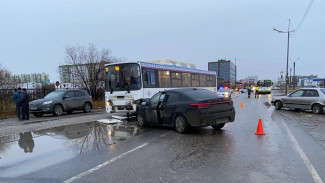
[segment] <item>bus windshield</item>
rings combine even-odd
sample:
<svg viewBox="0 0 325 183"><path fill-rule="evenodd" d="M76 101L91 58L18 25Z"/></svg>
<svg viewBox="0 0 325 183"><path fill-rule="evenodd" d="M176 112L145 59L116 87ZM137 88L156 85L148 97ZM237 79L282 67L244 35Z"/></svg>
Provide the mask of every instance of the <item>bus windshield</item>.
<svg viewBox="0 0 325 183"><path fill-rule="evenodd" d="M257 82L257 85L260 87L271 87L272 85L272 81L270 80L261 80Z"/></svg>
<svg viewBox="0 0 325 183"><path fill-rule="evenodd" d="M128 63L126 64L119 64L106 66L105 84L105 90L108 91L112 92L117 91L128 91L137 90L141 89L142 84L141 82L140 71L140 67L138 64L134 63Z"/></svg>

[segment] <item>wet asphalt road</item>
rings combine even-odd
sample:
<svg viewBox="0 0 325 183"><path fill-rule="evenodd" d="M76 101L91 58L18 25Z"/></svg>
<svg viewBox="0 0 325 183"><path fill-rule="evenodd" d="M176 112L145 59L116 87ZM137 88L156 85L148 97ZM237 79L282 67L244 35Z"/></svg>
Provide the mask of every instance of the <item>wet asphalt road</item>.
<svg viewBox="0 0 325 183"><path fill-rule="evenodd" d="M236 108L236 119L234 123L229 123L221 130L215 131L210 127L195 129L184 135L180 134L169 128L149 128L139 129L131 122L116 125L93 122L64 126L12 135L0 138L0 182L140 182L321 182L325 180L325 114L317 115L307 112L298 112L290 110L275 111L267 102L271 99L269 95L263 95L258 99L252 98L248 99L246 94L233 94L234 104ZM262 118L265 136L255 136L258 120ZM241 101L245 107L240 108Z"/></svg>

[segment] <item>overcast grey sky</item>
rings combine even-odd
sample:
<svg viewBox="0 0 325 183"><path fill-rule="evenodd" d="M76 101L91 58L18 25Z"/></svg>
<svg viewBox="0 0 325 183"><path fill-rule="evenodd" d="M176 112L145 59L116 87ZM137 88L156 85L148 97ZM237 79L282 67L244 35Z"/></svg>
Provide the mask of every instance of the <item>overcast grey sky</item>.
<svg viewBox="0 0 325 183"><path fill-rule="evenodd" d="M0 63L14 74L46 72L50 74L51 83L59 79L57 71L58 66L64 63L65 54L64 52L67 45L87 45L92 42L99 48L111 48L113 56L126 57L128 61L143 61L164 58L193 63L202 69L207 69L208 62L224 58L234 61L237 57L238 79L251 75L258 75L259 79L265 79L270 78L274 80L280 75L281 70L285 71L286 59L287 35L274 32L272 28L291 18L294 27L298 25L310 1L306 0L251 0L247 1L233 0L127 0L106 1L100 0L0 0ZM317 74L323 78L325 74L325 24L324 17L325 1L316 0L303 24L297 33L290 38L290 59L300 58L296 66L296 73L300 75ZM287 29L286 23L276 28L283 30Z"/></svg>

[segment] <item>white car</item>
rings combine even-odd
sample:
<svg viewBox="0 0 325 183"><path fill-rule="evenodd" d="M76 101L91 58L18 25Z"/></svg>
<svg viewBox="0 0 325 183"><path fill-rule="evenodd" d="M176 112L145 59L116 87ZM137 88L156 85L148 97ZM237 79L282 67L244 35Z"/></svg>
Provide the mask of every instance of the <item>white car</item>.
<svg viewBox="0 0 325 183"><path fill-rule="evenodd" d="M217 93L218 95L225 98L231 98L231 91L229 89L221 88L217 91Z"/></svg>
<svg viewBox="0 0 325 183"><path fill-rule="evenodd" d="M282 108L293 108L297 110L312 110L313 113L322 113L325 109L325 88L302 88L304 89L299 89L293 92L286 96L274 96L271 101L272 105L274 105L276 110L280 110Z"/></svg>
<svg viewBox="0 0 325 183"><path fill-rule="evenodd" d="M247 93L247 88L241 88L239 91L242 93Z"/></svg>

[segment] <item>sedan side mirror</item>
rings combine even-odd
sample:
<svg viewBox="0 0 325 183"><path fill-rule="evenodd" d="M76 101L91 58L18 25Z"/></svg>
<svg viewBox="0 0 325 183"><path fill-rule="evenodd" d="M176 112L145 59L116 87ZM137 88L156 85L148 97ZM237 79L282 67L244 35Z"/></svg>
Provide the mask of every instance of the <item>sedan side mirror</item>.
<svg viewBox="0 0 325 183"><path fill-rule="evenodd" d="M69 98L69 96L64 96L63 99Z"/></svg>
<svg viewBox="0 0 325 183"><path fill-rule="evenodd" d="M147 105L147 102L142 102L141 105L143 106Z"/></svg>

